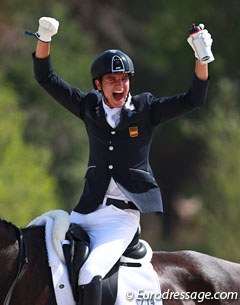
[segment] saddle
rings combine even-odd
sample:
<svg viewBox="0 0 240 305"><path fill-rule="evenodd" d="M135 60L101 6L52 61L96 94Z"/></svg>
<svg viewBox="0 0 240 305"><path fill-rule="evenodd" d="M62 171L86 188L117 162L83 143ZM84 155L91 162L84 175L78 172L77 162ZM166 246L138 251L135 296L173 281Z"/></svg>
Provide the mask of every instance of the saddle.
<svg viewBox="0 0 240 305"><path fill-rule="evenodd" d="M78 280L79 272L82 266L87 259L90 251L89 248L89 237L85 231L77 224L71 224L66 234L66 239L70 242L63 245L63 251L68 271L70 284L71 284L73 295L77 304L78 296ZM140 267L142 264L135 262L137 263L129 262L131 263L121 262L120 257L118 261L103 279L102 294L102 304L109 305L113 305L116 299L118 286L118 271L120 265L135 267ZM123 254L124 257L126 257L137 260L142 258L146 255L147 251L146 246L139 241L140 234L140 230L138 229L133 239Z"/></svg>

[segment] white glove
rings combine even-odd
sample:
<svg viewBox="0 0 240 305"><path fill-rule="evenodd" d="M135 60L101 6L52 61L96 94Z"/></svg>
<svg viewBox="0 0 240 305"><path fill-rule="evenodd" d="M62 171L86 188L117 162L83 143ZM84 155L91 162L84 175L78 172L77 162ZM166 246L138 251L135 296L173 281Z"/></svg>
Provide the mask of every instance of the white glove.
<svg viewBox="0 0 240 305"><path fill-rule="evenodd" d="M211 34L206 30L208 29L204 29L204 25L203 24L199 24L199 27L203 30L199 32L193 35L190 35L187 40L189 44L192 48L194 52L195 57L198 59L199 59L198 52L195 47L193 42L194 38L195 35L198 35L198 38L201 39L203 45L208 48L211 49L211 48L213 41L211 37Z"/></svg>
<svg viewBox="0 0 240 305"><path fill-rule="evenodd" d="M56 19L49 17L41 17L39 20L39 26L38 30L36 34L36 37L40 40L44 42L49 42L51 41L51 37L57 33L59 25L59 21L56 20Z"/></svg>

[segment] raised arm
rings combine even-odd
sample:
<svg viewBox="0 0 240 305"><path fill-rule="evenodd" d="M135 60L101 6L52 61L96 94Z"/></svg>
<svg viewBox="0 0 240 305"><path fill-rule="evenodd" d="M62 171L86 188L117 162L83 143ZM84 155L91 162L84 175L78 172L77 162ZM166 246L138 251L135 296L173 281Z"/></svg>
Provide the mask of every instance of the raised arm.
<svg viewBox="0 0 240 305"><path fill-rule="evenodd" d="M48 94L52 97L60 104L75 115L80 118L84 112L84 106L82 102L86 94L79 89L73 86L64 80L56 74L51 64L50 53L50 48L52 36L56 34L58 30L59 23L56 19L48 17L43 17L39 19L39 26L38 31L34 33L27 31L26 35L35 36L38 40L35 52L33 54L33 60L34 74L35 78L40 85L46 90Z"/></svg>

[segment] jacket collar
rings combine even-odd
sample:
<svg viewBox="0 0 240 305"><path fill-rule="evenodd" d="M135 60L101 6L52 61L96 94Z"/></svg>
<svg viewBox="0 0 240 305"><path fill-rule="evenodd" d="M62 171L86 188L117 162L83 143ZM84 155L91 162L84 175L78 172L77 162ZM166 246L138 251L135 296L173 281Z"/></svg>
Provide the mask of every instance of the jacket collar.
<svg viewBox="0 0 240 305"><path fill-rule="evenodd" d="M120 113L120 121L118 125L115 129L120 130L125 128L133 122L137 118L135 118L138 106L138 104L131 95L130 92L127 99L127 100L123 106ZM96 120L99 124L102 127L106 127L111 128L111 126L107 123L105 109L104 111L103 103L104 103L102 94L101 96L100 94L97 103L95 107L95 116Z"/></svg>

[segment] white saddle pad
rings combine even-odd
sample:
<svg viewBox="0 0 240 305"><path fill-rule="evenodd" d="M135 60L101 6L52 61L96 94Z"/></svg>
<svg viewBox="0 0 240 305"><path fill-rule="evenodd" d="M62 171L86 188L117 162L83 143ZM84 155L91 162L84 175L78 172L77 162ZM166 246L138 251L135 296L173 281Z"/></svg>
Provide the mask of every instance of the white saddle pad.
<svg viewBox="0 0 240 305"><path fill-rule="evenodd" d="M120 266L118 280L118 291L115 305L138 305L151 304L162 305L162 302L159 296L160 294L160 286L158 277L151 263L152 252L151 248L147 242L140 240L147 246L147 254L142 260L135 260L124 257L120 258L122 262L136 262L141 263L141 267ZM62 233L60 234L53 233L53 228L56 228L55 223L55 219L59 216L65 218L67 215L61 214L55 215L52 210L51 212L46 213L32 221L29 225L45 225L45 233L46 245L48 256L48 263L52 273L53 285L57 303L59 305L76 305L72 292L71 286L69 282L67 270L61 251L61 242L63 242L62 237L66 235L63 234L63 227L67 227L68 220L64 219L64 225L61 224ZM62 240L53 241L54 236L62 239ZM58 218L57 222L60 224L61 222ZM56 252L56 245L58 245Z"/></svg>

